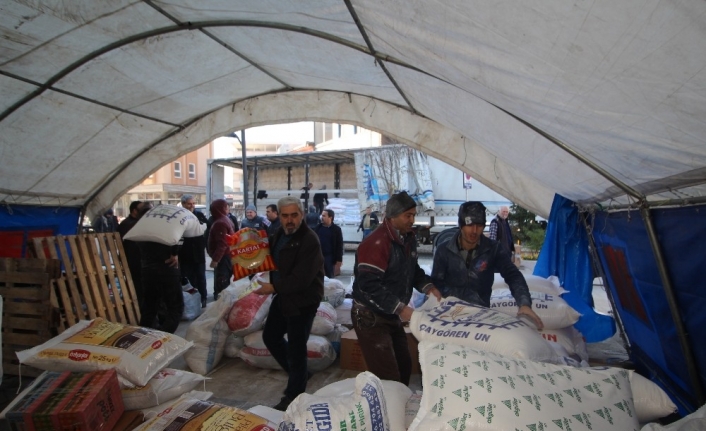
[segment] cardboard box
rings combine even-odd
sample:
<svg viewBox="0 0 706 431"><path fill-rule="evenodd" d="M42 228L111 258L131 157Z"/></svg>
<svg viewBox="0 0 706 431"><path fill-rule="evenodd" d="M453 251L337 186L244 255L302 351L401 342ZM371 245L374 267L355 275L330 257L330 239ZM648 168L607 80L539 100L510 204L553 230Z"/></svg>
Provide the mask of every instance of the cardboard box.
<svg viewBox="0 0 706 431"><path fill-rule="evenodd" d="M125 410L115 369L86 373L50 373L40 376L44 381L24 395L22 400L13 406L6 416L12 430L32 430L111 431Z"/></svg>
<svg viewBox="0 0 706 431"><path fill-rule="evenodd" d="M340 363L340 368L355 371L367 371L368 368L359 345L356 332L352 330L345 333L341 336ZM418 342L408 327L404 329L407 335L408 345L412 361L412 374L421 374L421 368L419 363Z"/></svg>

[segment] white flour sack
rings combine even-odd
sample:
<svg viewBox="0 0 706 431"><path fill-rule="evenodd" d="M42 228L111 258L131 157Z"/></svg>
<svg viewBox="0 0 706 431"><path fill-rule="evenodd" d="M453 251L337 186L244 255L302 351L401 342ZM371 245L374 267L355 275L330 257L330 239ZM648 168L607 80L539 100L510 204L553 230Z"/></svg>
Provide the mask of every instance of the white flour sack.
<svg viewBox="0 0 706 431"><path fill-rule="evenodd" d="M473 305L452 297L445 299L440 303L432 296L422 307L411 314L410 329L418 341L439 341L453 343L524 359L556 363L558 359L554 351L535 329L530 327L520 319L488 308Z"/></svg>
<svg viewBox="0 0 706 431"><path fill-rule="evenodd" d="M329 302L321 302L318 308L312 325L311 334L324 336L332 332L335 326L337 318L337 314L335 309Z"/></svg>
<svg viewBox="0 0 706 431"><path fill-rule="evenodd" d="M335 308L341 305L345 297L345 288L343 284L340 280L334 279L330 279L326 276L324 279L324 295L322 301L331 304Z"/></svg>
<svg viewBox="0 0 706 431"><path fill-rule="evenodd" d="M172 205L160 204L150 210L142 216L131 230L125 235L124 240L157 242L163 244L171 246L176 245L182 237L193 237L203 235L207 224L201 224L192 212L184 208Z"/></svg>
<svg viewBox="0 0 706 431"><path fill-rule="evenodd" d="M16 353L20 363L49 371L66 371L87 372L99 370L115 369L118 374L135 385L144 386L160 370L191 347L192 343L172 334L147 328L132 326L109 322L100 317L90 321L83 320L69 328L65 332L41 345Z"/></svg>
<svg viewBox="0 0 706 431"><path fill-rule="evenodd" d="M140 387L124 387L121 384L121 393L126 410L137 410L152 407L179 397L195 388L207 378L197 374L182 370L165 368L160 371L149 381L147 385Z"/></svg>
<svg viewBox="0 0 706 431"><path fill-rule="evenodd" d="M560 295L567 292L559 283L559 279L555 276L550 276L549 278L545 278L533 275L523 274L530 291L542 292L556 295ZM494 273L494 282L492 286L492 290L501 289L509 289L508 285L499 273Z"/></svg>
<svg viewBox="0 0 706 431"><path fill-rule="evenodd" d="M639 422L644 423L650 422L677 412L677 407L672 401L665 391L655 383L630 369L629 376L634 399L635 408Z"/></svg>
<svg viewBox="0 0 706 431"><path fill-rule="evenodd" d="M388 411L388 415L390 431L406 431L405 419L406 407L407 402L412 395L412 391L405 385L395 381L381 380L385 399ZM356 379L349 378L328 385L316 391L313 395L319 397L332 397L353 396L356 390Z"/></svg>
<svg viewBox="0 0 706 431"><path fill-rule="evenodd" d="M321 397L304 393L298 396L288 407L279 428L280 431L328 430L348 431L361 430L390 431L387 404L382 383L376 376L368 372L364 372L357 375L354 393L338 397L332 396Z"/></svg>
<svg viewBox="0 0 706 431"><path fill-rule="evenodd" d="M419 346L424 390L419 412L410 427L409 431L462 430L550 430L595 431L638 431L639 426L627 371L617 368L599 370L576 368L512 358L463 346L436 342L422 342Z"/></svg>
<svg viewBox="0 0 706 431"><path fill-rule="evenodd" d="M244 336L262 329L265 320L269 311L272 300L272 295L260 295L251 293L235 301L227 317L228 326L232 333L238 336Z"/></svg>
<svg viewBox="0 0 706 431"><path fill-rule="evenodd" d="M341 305L336 308L337 318L335 323L345 325L352 327L351 311L353 302L353 298L346 298Z"/></svg>
<svg viewBox="0 0 706 431"><path fill-rule="evenodd" d="M532 302L532 308L541 319L546 329L557 329L567 327L576 323L580 319L580 314L557 295L534 291L530 291ZM495 310L514 316L517 314L518 308L517 304L509 289L498 289L493 290L490 301L490 307Z"/></svg>
<svg viewBox="0 0 706 431"><path fill-rule="evenodd" d="M582 334L572 326L558 329L544 329L539 332L543 338L551 344L557 344L563 347L568 354L577 356L581 360L588 361L589 357L585 340L583 338Z"/></svg>

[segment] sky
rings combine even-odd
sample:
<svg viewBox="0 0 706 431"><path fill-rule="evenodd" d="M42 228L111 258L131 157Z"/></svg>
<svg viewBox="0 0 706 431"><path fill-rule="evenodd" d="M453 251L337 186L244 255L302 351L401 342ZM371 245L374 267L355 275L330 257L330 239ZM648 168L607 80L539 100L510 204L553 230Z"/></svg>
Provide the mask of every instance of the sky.
<svg viewBox="0 0 706 431"><path fill-rule="evenodd" d="M314 141L314 122L299 122L293 123L272 125L249 128L245 130L245 138L246 144L267 143L287 143L304 144L308 141ZM215 146L214 150L216 158L231 157L233 148L230 142L235 138L219 138L215 140ZM240 130L236 133L240 136Z"/></svg>

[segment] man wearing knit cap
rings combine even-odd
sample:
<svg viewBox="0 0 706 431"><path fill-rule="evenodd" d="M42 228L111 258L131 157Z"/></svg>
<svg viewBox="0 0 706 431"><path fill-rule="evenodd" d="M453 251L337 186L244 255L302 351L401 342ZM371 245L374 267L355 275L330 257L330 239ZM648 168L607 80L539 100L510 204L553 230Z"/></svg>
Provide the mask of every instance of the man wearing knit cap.
<svg viewBox="0 0 706 431"><path fill-rule="evenodd" d="M360 243L355 257L353 293L354 302L351 312L352 321L364 357L370 371L380 379L398 381L408 386L413 363L408 349L407 338L403 324L410 320L413 310L408 306L413 288L441 299L440 293L418 264L416 237L412 229L416 214L416 203L406 192L395 194L387 201L384 222Z"/></svg>
<svg viewBox="0 0 706 431"><path fill-rule="evenodd" d="M263 218L257 215L257 211L254 205L251 204L246 206L245 213L245 217L242 219L240 227L241 229L246 227L253 228L259 230L266 230L267 226Z"/></svg>
<svg viewBox="0 0 706 431"><path fill-rule="evenodd" d="M432 275L432 280L444 297L452 296L467 302L489 308L495 272L499 272L507 284L518 305L518 317L523 315L529 318L539 330L543 328L543 323L533 310L529 289L523 275L512 262L510 254L502 248L502 244L483 236L486 220L486 207L480 202L470 201L462 204L459 209L459 231L448 241L439 245L434 256Z"/></svg>

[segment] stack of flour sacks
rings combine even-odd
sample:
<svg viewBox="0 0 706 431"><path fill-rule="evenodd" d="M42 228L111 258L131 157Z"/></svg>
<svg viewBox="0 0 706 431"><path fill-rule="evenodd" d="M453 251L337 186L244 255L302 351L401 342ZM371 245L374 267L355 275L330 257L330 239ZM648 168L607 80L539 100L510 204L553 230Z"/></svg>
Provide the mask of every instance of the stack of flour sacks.
<svg viewBox="0 0 706 431"><path fill-rule="evenodd" d="M664 391L651 381L631 371L620 368L588 367L585 345L571 327L579 315L561 300L556 286L546 280L528 277L535 308L547 327L543 333L516 316L517 308L498 285L493 300L496 306L489 308L476 306L454 298L446 298L440 302L432 297L414 312L410 322L412 332L419 342L419 357L422 373L423 394L408 394L405 408L400 408L399 397L405 397L399 387L381 382L369 373L360 374L350 397L354 402L341 398L302 394L288 407L279 429L302 430L329 424L335 429L361 429L361 419L374 429L396 430L588 430L615 431L638 430L642 424L673 413L676 408ZM545 282L544 291L535 290L539 282ZM507 314L500 311L506 304L510 308ZM544 308L550 302L556 302L558 306Z"/></svg>
<svg viewBox="0 0 706 431"><path fill-rule="evenodd" d="M259 287L258 281L267 279L269 273L259 273L248 285L242 284L232 285L221 293L217 301L209 306L203 314L189 326L185 338L194 343L194 347L185 355L185 359L191 370L201 374L207 374L217 365L223 356L234 358L239 357L249 364L258 368L281 369L264 344L262 337L262 332L272 300L272 295L258 295L251 292ZM339 280L325 278L324 297L318 309L307 345L309 370L315 372L327 368L335 361L340 350L340 338L342 333L348 330L337 323L336 307L341 305L345 296L345 288Z"/></svg>

